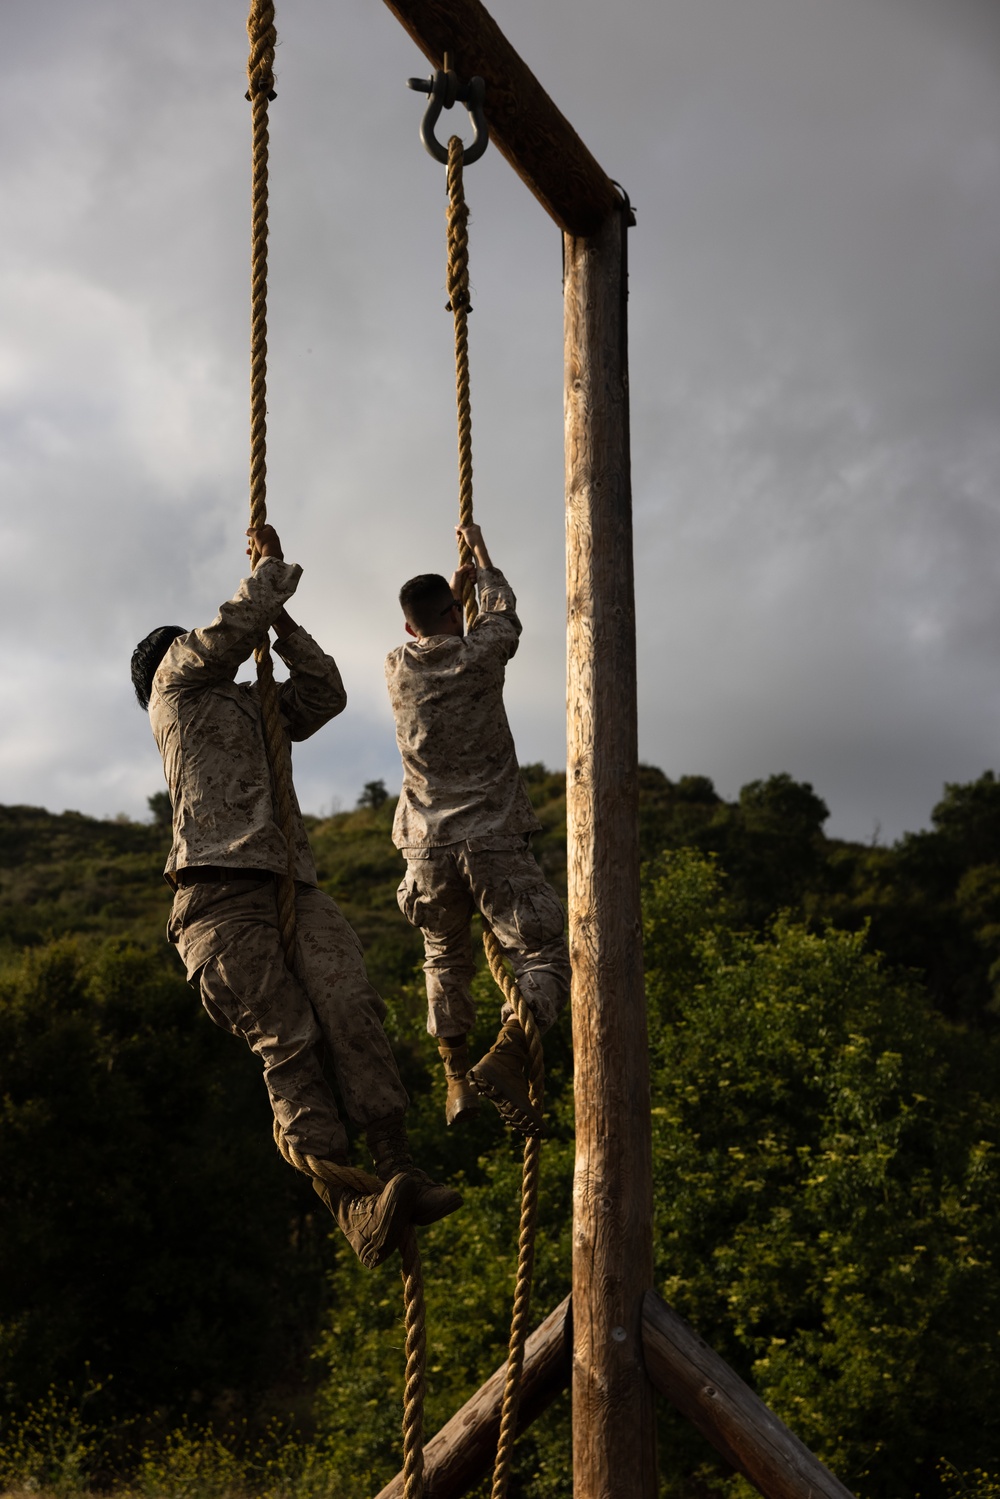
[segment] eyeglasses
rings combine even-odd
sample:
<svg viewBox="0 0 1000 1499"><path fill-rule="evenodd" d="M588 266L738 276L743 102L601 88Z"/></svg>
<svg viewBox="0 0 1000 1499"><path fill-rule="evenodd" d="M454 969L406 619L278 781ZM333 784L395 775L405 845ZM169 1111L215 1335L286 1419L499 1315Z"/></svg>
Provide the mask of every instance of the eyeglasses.
<svg viewBox="0 0 1000 1499"><path fill-rule="evenodd" d="M444 617L456 609L462 610L463 606L461 600L453 598L450 604L444 609L440 611L439 617Z"/></svg>

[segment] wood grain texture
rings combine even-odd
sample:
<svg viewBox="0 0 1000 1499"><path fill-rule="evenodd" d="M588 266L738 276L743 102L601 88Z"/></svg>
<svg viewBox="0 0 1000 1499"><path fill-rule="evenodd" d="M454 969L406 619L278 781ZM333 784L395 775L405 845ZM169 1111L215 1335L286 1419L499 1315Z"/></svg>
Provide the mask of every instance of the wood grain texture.
<svg viewBox="0 0 1000 1499"><path fill-rule="evenodd" d="M591 234L616 210L617 194L611 181L500 30L480 0L384 0L387 5L436 69L442 67L445 52L450 53L452 67L464 78L480 75L486 83L485 111L492 140L562 230L579 235ZM450 133L468 136L464 107L456 104L451 112L443 112L438 125L438 138L445 144Z"/></svg>
<svg viewBox="0 0 1000 1499"><path fill-rule="evenodd" d="M568 873L577 1136L573 1254L574 1359L573 1368L574 1492L576 1499L646 1499L657 1490L652 1391L642 1356L641 1301L653 1278L650 1104L639 879L635 638L627 371L625 214L619 211L595 236L565 238L565 404L568 601L568 725L567 770Z"/></svg>
<svg viewBox="0 0 1000 1499"><path fill-rule="evenodd" d="M761 1401L691 1327L651 1290L643 1303L643 1342L648 1372L657 1389L701 1432L726 1461L743 1474L768 1499L853 1499L848 1490Z"/></svg>
<svg viewBox="0 0 1000 1499"><path fill-rule="evenodd" d="M491 1471L498 1437L506 1368L504 1363L424 1448L424 1499L456 1499ZM518 1432L523 1431L570 1382L571 1303L567 1296L527 1339L521 1397L518 1414ZM399 1472L380 1492L376 1499L403 1499L403 1475Z"/></svg>

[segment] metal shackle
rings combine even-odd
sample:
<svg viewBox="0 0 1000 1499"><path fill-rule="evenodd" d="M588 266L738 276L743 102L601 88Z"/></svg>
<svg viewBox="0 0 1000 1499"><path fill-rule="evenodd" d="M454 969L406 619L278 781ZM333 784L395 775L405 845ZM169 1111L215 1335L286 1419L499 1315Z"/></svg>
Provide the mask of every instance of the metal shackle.
<svg viewBox="0 0 1000 1499"><path fill-rule="evenodd" d="M407 80L408 88L429 94L429 102L421 123L420 136L425 148L434 159L443 164L448 163L448 148L437 140L434 131L442 109L450 109L455 102L464 102L474 129L474 140L463 149L463 165L471 165L483 155L489 143L489 128L484 114L485 84L483 79L477 76L463 84L452 70L436 70L430 79L412 78Z"/></svg>

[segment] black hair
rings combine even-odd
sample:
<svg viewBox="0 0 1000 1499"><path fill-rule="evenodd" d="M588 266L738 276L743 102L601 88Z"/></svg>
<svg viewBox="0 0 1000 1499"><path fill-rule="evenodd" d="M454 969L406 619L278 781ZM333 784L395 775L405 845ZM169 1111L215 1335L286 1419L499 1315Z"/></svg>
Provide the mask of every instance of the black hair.
<svg viewBox="0 0 1000 1499"><path fill-rule="evenodd" d="M444 577L438 574L423 574L415 577L406 582L400 591L399 602L408 623L423 636L440 633L440 620L452 603L453 597L450 585Z"/></svg>
<svg viewBox="0 0 1000 1499"><path fill-rule="evenodd" d="M145 712L148 708L154 675L171 643L179 636L188 633L182 627L164 626L154 630L137 645L131 657L131 679L139 705Z"/></svg>

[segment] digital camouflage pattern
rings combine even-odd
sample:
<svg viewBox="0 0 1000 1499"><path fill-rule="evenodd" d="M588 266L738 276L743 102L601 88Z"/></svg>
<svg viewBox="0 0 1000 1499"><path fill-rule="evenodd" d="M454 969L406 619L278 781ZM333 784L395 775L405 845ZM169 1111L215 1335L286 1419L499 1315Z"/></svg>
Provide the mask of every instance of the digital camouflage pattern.
<svg viewBox="0 0 1000 1499"><path fill-rule="evenodd" d="M301 572L300 566L265 557L209 626L179 636L170 646L155 675L149 706L150 721L162 758L173 811L173 842L164 873L173 886L177 869L195 864L286 872L288 865L285 839L277 822L261 722L261 707L256 683L236 683L234 677L295 591ZM300 626L274 647L290 669L290 679L278 686L282 718L291 741L305 740L345 708L346 694L335 663ZM296 817L295 877L315 884L316 873L304 828Z"/></svg>
<svg viewBox="0 0 1000 1499"><path fill-rule="evenodd" d="M523 834L540 829L519 772L515 748L502 700L506 664L516 651L521 630L512 589L499 569L478 569L480 615L464 637L437 635L403 644L388 655L385 670L403 768L403 785L394 820L393 841L401 849L446 845L491 834Z"/></svg>
<svg viewBox="0 0 1000 1499"><path fill-rule="evenodd" d="M523 995L543 1033L551 1026L568 998L571 974L562 907L521 838L508 838L509 848L496 848L499 837L426 850L419 856L408 850L407 871L396 896L406 918L422 930L426 954L424 966L428 1003L428 1032L439 1037L466 1035L474 1025L477 1012L469 990L474 969L470 922L476 909L484 915L510 960ZM505 1002L500 1018L505 1021L513 1011Z"/></svg>
<svg viewBox="0 0 1000 1499"><path fill-rule="evenodd" d="M513 590L498 568L478 568L479 615L465 637L437 635L407 643L388 654L386 673L404 776L392 837L407 859L407 873L396 895L404 915L423 931L429 1032L438 1037L467 1035L476 1017L469 985L474 971L470 923L476 909L489 921L514 968L524 996L543 1031L550 1026L569 995L570 971L562 908L526 846L529 835L540 828L523 783L503 701L506 662L515 654L521 630Z"/></svg>
<svg viewBox="0 0 1000 1499"><path fill-rule="evenodd" d="M276 874L287 870L286 846L274 809L257 684L235 684L234 676L295 591L302 568L265 557L209 626L176 638L156 673L150 703L151 722L163 759L173 810L174 839L165 872L176 893L168 929L213 1021L243 1038L261 1060L274 1114L291 1146L308 1155L346 1158L347 1138L323 1064L327 1054L347 1117L362 1127L401 1117L408 1104L383 1027L385 1004L368 981L360 942L332 899L315 887L316 871L297 806L295 844L297 940L296 974L287 968L278 923ZM342 710L347 699L337 666L300 627L275 644L291 675L279 688L281 715L291 740L305 739ZM177 885L176 872L201 865L236 871L233 880Z"/></svg>
<svg viewBox="0 0 1000 1499"><path fill-rule="evenodd" d="M278 921L275 881L249 878L228 883L183 885L176 894L167 932L183 958L189 979L199 979L204 1007L217 1026L242 1036L262 1062L272 1108L288 1143L301 1152L327 1158L345 1157L348 1141L322 1063L328 1054L338 1091L348 1117L362 1128L403 1114L408 1104L383 1027L386 1005L367 979L361 943L333 900L315 886L297 886L297 977L290 973L285 961Z"/></svg>

